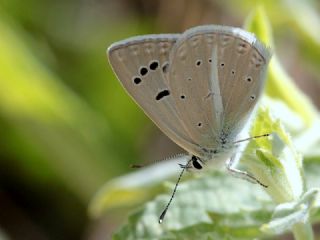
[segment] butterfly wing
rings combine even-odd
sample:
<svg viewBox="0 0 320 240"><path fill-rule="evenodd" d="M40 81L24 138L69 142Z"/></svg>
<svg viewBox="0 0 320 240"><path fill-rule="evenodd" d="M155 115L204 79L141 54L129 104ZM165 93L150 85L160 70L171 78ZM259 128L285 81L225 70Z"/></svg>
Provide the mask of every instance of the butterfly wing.
<svg viewBox="0 0 320 240"><path fill-rule="evenodd" d="M251 34L241 29L229 27L223 27L211 25L192 28L181 35L170 55L171 66L169 70L169 87L172 91L172 97L174 100L179 119L183 119L185 127L188 131L188 136L195 142L205 149L214 149L223 142L234 138L241 130L254 107L264 85L264 76L270 56L269 51Z"/></svg>
<svg viewBox="0 0 320 240"><path fill-rule="evenodd" d="M133 98L144 111L166 135L183 148L190 150L197 148L186 132L183 123L177 114L176 108L171 95L171 91L168 86L167 74L169 65L169 53L180 35L176 34L161 34L159 35L148 35L130 38L113 44L108 48L108 57L111 65L118 78L124 87Z"/></svg>

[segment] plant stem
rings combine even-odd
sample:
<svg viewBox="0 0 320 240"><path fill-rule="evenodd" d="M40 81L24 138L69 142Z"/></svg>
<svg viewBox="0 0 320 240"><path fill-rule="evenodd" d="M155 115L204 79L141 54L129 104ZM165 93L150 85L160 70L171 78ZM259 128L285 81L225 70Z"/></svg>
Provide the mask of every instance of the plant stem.
<svg viewBox="0 0 320 240"><path fill-rule="evenodd" d="M314 238L312 227L312 225L308 222L304 223L298 223L294 225L292 229L294 237L295 240L313 240Z"/></svg>

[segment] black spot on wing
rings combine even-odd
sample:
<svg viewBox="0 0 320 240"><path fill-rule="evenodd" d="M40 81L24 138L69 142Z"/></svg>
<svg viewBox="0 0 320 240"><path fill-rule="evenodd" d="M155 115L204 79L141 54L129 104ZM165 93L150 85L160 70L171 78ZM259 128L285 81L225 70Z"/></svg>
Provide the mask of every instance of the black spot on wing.
<svg viewBox="0 0 320 240"><path fill-rule="evenodd" d="M148 69L146 67L142 67L141 66L140 71L141 76L143 76L147 74L148 73Z"/></svg>
<svg viewBox="0 0 320 240"><path fill-rule="evenodd" d="M168 62L167 62L163 64L162 69L163 73L167 73L168 72L169 64Z"/></svg>
<svg viewBox="0 0 320 240"><path fill-rule="evenodd" d="M152 70L156 70L158 67L159 66L159 62L158 61L154 61L150 63L149 68Z"/></svg>
<svg viewBox="0 0 320 240"><path fill-rule="evenodd" d="M156 99L158 101L165 97L170 95L170 91L168 90L164 90L162 91L161 91L157 94Z"/></svg>
<svg viewBox="0 0 320 240"><path fill-rule="evenodd" d="M133 82L138 85L139 84L140 84L142 80L141 79L140 77L134 77Z"/></svg>

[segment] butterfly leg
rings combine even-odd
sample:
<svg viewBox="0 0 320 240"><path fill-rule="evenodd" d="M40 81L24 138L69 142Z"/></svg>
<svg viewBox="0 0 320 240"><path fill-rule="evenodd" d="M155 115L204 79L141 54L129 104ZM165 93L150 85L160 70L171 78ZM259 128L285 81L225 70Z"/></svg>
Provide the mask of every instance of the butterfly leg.
<svg viewBox="0 0 320 240"><path fill-rule="evenodd" d="M228 161L226 165L227 169L233 176L241 178L246 180L252 183L258 184L266 188L268 187L268 186L264 184L255 177L249 173L245 171L240 170L233 167L235 158L233 157L231 157L229 161Z"/></svg>

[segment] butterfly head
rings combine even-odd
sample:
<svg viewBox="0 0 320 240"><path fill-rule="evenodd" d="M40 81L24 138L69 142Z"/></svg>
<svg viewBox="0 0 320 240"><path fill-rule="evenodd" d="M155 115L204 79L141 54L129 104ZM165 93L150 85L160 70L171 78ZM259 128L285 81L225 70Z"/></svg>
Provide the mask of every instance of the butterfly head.
<svg viewBox="0 0 320 240"><path fill-rule="evenodd" d="M221 164L225 163L227 159L228 159L234 155L237 149L237 145L233 144L229 143L231 144L225 144L218 148L214 149L209 149L203 148L202 151L202 156L191 155L191 158L186 167L190 170L202 170L208 162L210 165L214 165L218 167L222 165Z"/></svg>

